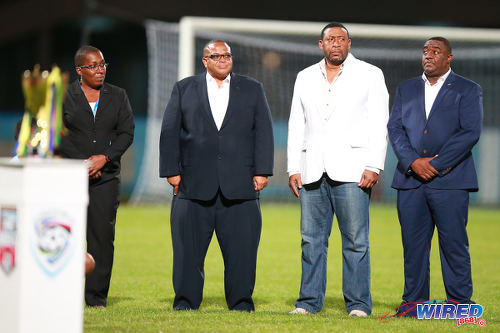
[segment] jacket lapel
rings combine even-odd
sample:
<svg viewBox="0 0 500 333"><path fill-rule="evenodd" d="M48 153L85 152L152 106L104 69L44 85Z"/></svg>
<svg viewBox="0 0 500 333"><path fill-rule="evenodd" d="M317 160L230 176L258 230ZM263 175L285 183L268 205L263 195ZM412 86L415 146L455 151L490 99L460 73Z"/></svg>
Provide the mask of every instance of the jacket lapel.
<svg viewBox="0 0 500 333"><path fill-rule="evenodd" d="M439 105L446 96L453 85L455 80L455 77L453 71L451 71L447 78L440 89L432 106L431 110L427 119L428 122L435 112L435 111Z"/></svg>
<svg viewBox="0 0 500 333"><path fill-rule="evenodd" d="M200 102L202 107L202 111L205 115L208 121L212 124L215 129L216 130L217 130L217 126L216 126L210 106L208 95L206 77L206 71L202 74L198 75L196 82L197 82L197 90Z"/></svg>
<svg viewBox="0 0 500 333"><path fill-rule="evenodd" d="M97 119L102 112L101 110L105 110L106 106L110 103L111 99L111 88L105 83L104 83L100 91L99 101L97 109L95 118L97 121Z"/></svg>
<svg viewBox="0 0 500 333"><path fill-rule="evenodd" d="M77 109L81 109L84 112L93 117L93 113L87 100L80 86L80 84L78 80L76 80L70 85L68 89L68 93L71 94L78 103L77 105L82 106Z"/></svg>
<svg viewBox="0 0 500 333"><path fill-rule="evenodd" d="M68 89L68 93L74 96L76 100L79 100L79 105L85 105L84 110L88 113L94 118L93 111L90 106L81 88L78 80L74 81ZM99 110L104 110L111 100L111 88L105 82L101 89L99 99L98 107L96 113L95 120L100 114Z"/></svg>
<svg viewBox="0 0 500 333"><path fill-rule="evenodd" d="M221 130L225 127L233 113L236 108L234 105L236 101L240 100L240 92L241 94L239 76L235 74L231 74L230 87L228 106L220 129Z"/></svg>
<svg viewBox="0 0 500 333"><path fill-rule="evenodd" d="M421 78L418 82L417 88L415 93L418 98L417 103L418 103L418 107L416 108L421 111L420 112L419 118L423 120L423 123L425 123L427 118L426 114L425 103L425 83Z"/></svg>

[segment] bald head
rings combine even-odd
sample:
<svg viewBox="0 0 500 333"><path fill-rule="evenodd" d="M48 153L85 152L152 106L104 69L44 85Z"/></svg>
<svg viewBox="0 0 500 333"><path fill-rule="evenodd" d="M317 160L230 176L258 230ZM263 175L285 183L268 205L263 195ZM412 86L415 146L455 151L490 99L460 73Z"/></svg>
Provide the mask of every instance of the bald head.
<svg viewBox="0 0 500 333"><path fill-rule="evenodd" d="M203 56L205 57L211 54L215 48L217 44L221 44L225 45L225 46L229 52L231 52L231 48L230 47L225 41L221 40L210 40L210 41L206 43L203 49Z"/></svg>

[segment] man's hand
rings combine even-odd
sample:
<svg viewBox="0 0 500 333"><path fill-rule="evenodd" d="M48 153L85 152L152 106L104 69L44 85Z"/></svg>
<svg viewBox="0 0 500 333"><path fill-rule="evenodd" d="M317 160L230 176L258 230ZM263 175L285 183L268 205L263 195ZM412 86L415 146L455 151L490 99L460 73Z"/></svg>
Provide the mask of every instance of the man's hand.
<svg viewBox="0 0 500 333"><path fill-rule="evenodd" d="M268 177L266 176L255 176L253 177L254 187L256 191L258 191L262 190L264 188L268 185Z"/></svg>
<svg viewBox="0 0 500 333"><path fill-rule="evenodd" d="M88 174L91 179L95 179L100 177L102 173L101 174L100 171L104 166L107 162L106 156L101 154L99 155L93 155L89 157L86 161L88 166ZM98 175L99 172L100 174Z"/></svg>
<svg viewBox="0 0 500 333"><path fill-rule="evenodd" d="M370 189L377 183L378 179L378 174L375 172L368 170L364 170L363 175L362 173L361 179L358 185L360 188L365 189Z"/></svg>
<svg viewBox="0 0 500 333"><path fill-rule="evenodd" d="M412 162L410 166L411 169L422 179L426 181L428 181L435 177L438 173L438 172L430 163L431 160L438 156L438 155L433 156L435 157L419 158Z"/></svg>
<svg viewBox="0 0 500 333"><path fill-rule="evenodd" d="M174 175L176 176L167 177L167 180L170 185L174 188L174 196L177 195L179 189L179 185L181 181L181 176L179 175Z"/></svg>
<svg viewBox="0 0 500 333"><path fill-rule="evenodd" d="M300 196L299 191L302 187L301 177L300 173L296 173L298 174L294 174L289 177L289 184L292 194L296 196L298 199Z"/></svg>

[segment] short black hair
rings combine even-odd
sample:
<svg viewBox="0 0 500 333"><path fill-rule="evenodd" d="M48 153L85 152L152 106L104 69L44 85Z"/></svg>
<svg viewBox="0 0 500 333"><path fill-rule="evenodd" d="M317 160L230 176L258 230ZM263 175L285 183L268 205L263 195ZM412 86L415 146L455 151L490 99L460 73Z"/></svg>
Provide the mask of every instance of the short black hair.
<svg viewBox="0 0 500 333"><path fill-rule="evenodd" d="M434 40L442 42L447 48L450 54L452 54L452 48L450 43L449 40L443 37L438 36L436 37L432 37L427 40Z"/></svg>
<svg viewBox="0 0 500 333"><path fill-rule="evenodd" d="M82 66L84 61L85 56L89 53L97 52L101 53L101 51L97 48L93 46L89 45L84 45L77 50L74 57L75 66L78 67L78 66Z"/></svg>
<svg viewBox="0 0 500 333"><path fill-rule="evenodd" d="M320 39L322 40L324 36L324 32L328 29L334 27L339 27L346 31L348 39L350 39L349 33L347 28L341 23L337 22L332 22L330 23L329 23L322 29Z"/></svg>

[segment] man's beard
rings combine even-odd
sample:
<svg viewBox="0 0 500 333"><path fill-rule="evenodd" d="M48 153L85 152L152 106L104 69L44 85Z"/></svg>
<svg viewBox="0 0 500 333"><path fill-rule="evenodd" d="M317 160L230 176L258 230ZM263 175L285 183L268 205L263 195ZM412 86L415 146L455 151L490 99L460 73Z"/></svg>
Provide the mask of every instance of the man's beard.
<svg viewBox="0 0 500 333"><path fill-rule="evenodd" d="M342 56L338 58L335 58L335 59L328 56L327 58L328 62L337 66L342 64L345 61L346 57Z"/></svg>

